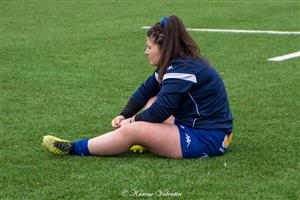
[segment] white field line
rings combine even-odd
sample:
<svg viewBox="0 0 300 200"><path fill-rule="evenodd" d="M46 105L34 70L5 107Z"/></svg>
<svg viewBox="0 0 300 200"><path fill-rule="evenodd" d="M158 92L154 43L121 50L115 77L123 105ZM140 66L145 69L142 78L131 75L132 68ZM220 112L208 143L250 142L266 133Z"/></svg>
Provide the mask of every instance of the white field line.
<svg viewBox="0 0 300 200"><path fill-rule="evenodd" d="M259 34L271 34L288 35L300 35L300 32L282 31L263 30L244 30L226 29L205 29L191 28L187 28L188 31L203 32L212 32L235 33L242 33ZM143 26L142 29L148 29L151 27L149 26Z"/></svg>
<svg viewBox="0 0 300 200"><path fill-rule="evenodd" d="M285 55L279 56L277 57L269 58L268 61L276 61L278 62L294 58L299 57L300 57L300 51L292 53Z"/></svg>
<svg viewBox="0 0 300 200"><path fill-rule="evenodd" d="M226 29L203 29L191 28L187 28L188 31L203 32L214 32L233 33L241 33L260 34L269 34L286 35L300 35L300 32L281 31L262 30L244 30ZM297 52L289 54L276 57L272 58L269 58L268 61L282 61L298 57L300 57L300 51L298 52ZM143 26L142 29L147 29L152 28L149 26Z"/></svg>

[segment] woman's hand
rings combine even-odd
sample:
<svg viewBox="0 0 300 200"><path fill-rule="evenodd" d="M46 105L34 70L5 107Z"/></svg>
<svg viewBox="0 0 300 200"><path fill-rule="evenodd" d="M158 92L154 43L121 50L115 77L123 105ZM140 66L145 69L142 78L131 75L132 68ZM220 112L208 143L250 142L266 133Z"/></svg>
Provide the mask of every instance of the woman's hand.
<svg viewBox="0 0 300 200"><path fill-rule="evenodd" d="M135 122L135 116L132 117L127 119L126 119L121 122L121 127L128 124Z"/></svg>
<svg viewBox="0 0 300 200"><path fill-rule="evenodd" d="M129 118L127 119L126 119L121 122L121 126L123 126L129 124L133 122L132 119L133 118Z"/></svg>
<svg viewBox="0 0 300 200"><path fill-rule="evenodd" d="M120 115L116 117L112 120L111 125L112 123L112 128L116 129L120 127L121 126L121 122L125 120L125 117L121 115Z"/></svg>

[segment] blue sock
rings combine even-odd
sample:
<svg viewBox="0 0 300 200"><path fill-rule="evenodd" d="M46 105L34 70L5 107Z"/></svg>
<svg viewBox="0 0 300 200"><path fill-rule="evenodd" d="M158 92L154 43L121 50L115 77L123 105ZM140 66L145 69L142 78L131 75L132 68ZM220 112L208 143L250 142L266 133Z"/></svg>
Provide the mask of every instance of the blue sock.
<svg viewBox="0 0 300 200"><path fill-rule="evenodd" d="M72 150L70 152L71 155L75 155L86 156L90 155L90 153L88 149L88 139L84 139L82 140L78 140L80 141L73 142L72 146Z"/></svg>

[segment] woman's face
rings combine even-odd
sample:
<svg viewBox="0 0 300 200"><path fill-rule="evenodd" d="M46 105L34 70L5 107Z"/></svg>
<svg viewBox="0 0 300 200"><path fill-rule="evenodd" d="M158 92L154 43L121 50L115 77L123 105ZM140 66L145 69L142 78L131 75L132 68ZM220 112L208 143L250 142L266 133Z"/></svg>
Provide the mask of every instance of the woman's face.
<svg viewBox="0 0 300 200"><path fill-rule="evenodd" d="M161 51L159 45L155 44L151 38L147 37L146 45L145 54L148 58L149 62L151 65L158 66L161 60Z"/></svg>

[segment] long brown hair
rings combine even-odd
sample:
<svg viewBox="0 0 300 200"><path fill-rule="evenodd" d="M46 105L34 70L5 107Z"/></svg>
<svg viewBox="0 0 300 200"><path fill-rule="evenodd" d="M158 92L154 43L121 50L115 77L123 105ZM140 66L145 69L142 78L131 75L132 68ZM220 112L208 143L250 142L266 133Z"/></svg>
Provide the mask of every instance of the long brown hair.
<svg viewBox="0 0 300 200"><path fill-rule="evenodd" d="M162 78L165 73L167 68L172 60L178 58L184 59L190 57L193 59L205 59L201 56L200 51L197 44L190 35L187 31L183 23L179 17L173 15L163 19L162 21L157 23L150 28L147 33L148 38L152 39L154 43L159 45L162 53L161 58L159 65L159 77L162 81Z"/></svg>

